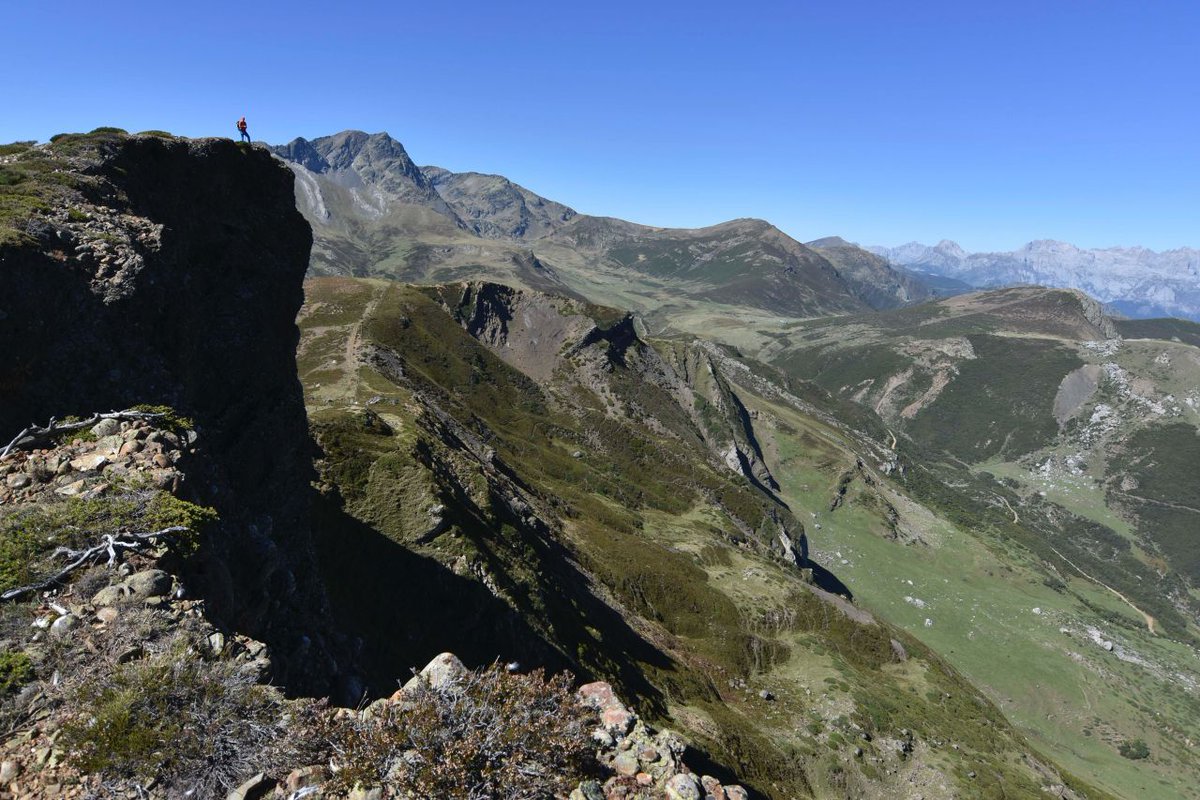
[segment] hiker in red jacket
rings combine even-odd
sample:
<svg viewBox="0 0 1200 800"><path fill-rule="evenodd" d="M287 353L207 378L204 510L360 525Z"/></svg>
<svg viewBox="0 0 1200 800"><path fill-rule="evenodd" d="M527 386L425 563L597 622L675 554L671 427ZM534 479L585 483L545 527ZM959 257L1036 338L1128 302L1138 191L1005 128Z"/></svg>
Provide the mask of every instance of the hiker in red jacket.
<svg viewBox="0 0 1200 800"><path fill-rule="evenodd" d="M240 133L242 141L250 142L251 140L247 131L247 124L245 116L242 116L235 125Z"/></svg>

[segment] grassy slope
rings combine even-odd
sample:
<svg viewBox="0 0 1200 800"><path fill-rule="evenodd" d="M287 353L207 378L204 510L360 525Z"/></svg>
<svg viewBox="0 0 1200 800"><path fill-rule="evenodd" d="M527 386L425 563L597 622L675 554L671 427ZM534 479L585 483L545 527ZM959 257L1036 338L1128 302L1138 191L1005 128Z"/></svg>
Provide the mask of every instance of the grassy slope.
<svg viewBox="0 0 1200 800"><path fill-rule="evenodd" d="M870 507L823 525L818 551L844 565L850 583L870 607L928 641L996 699L1015 722L1069 767L1124 795L1192 796L1200 767L1189 732L1199 715L1194 623L1171 606L1167 591L1186 592L1178 573L1164 580L1157 572L1169 557L1176 571L1192 570L1194 517L1190 477L1195 471L1195 405L1194 356L1185 344L1126 342L1115 355L1077 347L1059 336L1073 327L1060 321L1052 336L1036 334L1055 304L1044 304L1034 312L1014 319L994 314L960 315L934 305L889 312L875 318L816 321L787 327L766 348L788 372L813 379L831 392L872 405L887 377L901 372L916 361L905 342L960 337L972 343L976 359L959 361L950 386L910 422L892 417L892 427L957 456L939 465L932 452L902 441L914 461L934 467L925 478L906 477L909 493L932 510L926 538L952 547L897 546L880 538L878 512ZM1086 458L1088 472L1078 477L1059 472L1047 479L1035 468L1049 456L1078 454L1080 445L1061 442L1050 410L1060 378L1083 362L1116 362L1133 377L1133 391L1177 398L1163 421L1135 399L1111 449L1108 442ZM795 508L820 512L845 465L820 471L800 461L774 468ZM1155 615L1168 636L1149 636L1140 615L1102 586L1081 577L1051 547ZM1117 744L1132 738L1154 739L1157 751L1148 762L1133 763L1116 755ZM963 466L983 462L979 468L1009 481L1009 487L963 472ZM1118 402L1103 382L1100 393L1080 414L1086 421L1096 402ZM1117 641L1118 658L1098 650L1094 636ZM913 393L893 405L897 410L929 385L910 378ZM1135 478L1136 488L1119 491L1123 474ZM902 599L905 594L930 603L924 610ZM887 432L875 423L875 440L888 441ZM1016 525L1001 496L1021 514ZM1154 380L1153 392L1137 381L1138 376Z"/></svg>
<svg viewBox="0 0 1200 800"><path fill-rule="evenodd" d="M310 282L300 363L318 439L336 455L323 473L341 482L351 516L403 545L405 553L451 572L486 574L500 597L574 668L614 677L653 714L668 715L714 753L776 797L807 793L887 796L911 774L932 798L957 789L967 796L997 796L1002 782L1011 796L1037 796L1037 781L1017 756L1023 747L997 715L956 673L911 640L907 646L920 657L892 666L885 629L853 624L810 596L793 571L736 542L728 508L745 517L761 506L761 498L708 465L682 438L673 444L603 412L603 401L572 388L573 398L549 397L471 340L428 295L398 286L339 280ZM434 440L427 425L427 398L432 397L487 438L496 455L557 517L572 557L556 562L535 537L486 507L487 475L459 466L455 480L447 480L447 465L464 455ZM386 343L402 355L407 379L398 383L345 357L354 337ZM426 641L406 643L392 632L391 664L401 663L417 649L462 646L460 631L438 625ZM460 510L447 532L423 544L415 541L431 505L446 501ZM555 574L577 561L599 582L587 596L571 589ZM917 733L917 755L901 760L884 743L902 727ZM388 429L348 422L365 417L359 405L378 398L370 407ZM850 753L862 728L875 733L862 761ZM481 484L451 498L445 490L471 473ZM388 608L398 588L380 586L371 604ZM602 608L623 610L624 619L603 616L594 598L609 598ZM770 689L779 699L768 704L757 697L758 688ZM403 614L373 621L404 626ZM670 410L649 405L652 414L669 420Z"/></svg>
<svg viewBox="0 0 1200 800"><path fill-rule="evenodd" d="M1136 614L1093 584L1075 577L1060 589L1049 587L1046 566L1022 548L952 524L907 497L892 498L923 543L905 545L882 538L877 508L852 488L850 501L831 514L827 511L836 481L848 462L835 435L818 430L779 404L763 404L759 410L816 439L834 442L822 452L802 445L794 435L774 436L783 495L797 510L814 512L823 529L813 533L814 556L836 568L864 605L921 639L988 692L1013 722L1059 763L1123 796L1190 797L1200 772L1200 760L1186 740L1199 711L1194 682L1200 679L1193 648L1147 634ZM1118 744L1137 737L1153 743L1151 761L1134 763L1117 756ZM1087 634L1094 627L1145 664L1130 663L1103 650ZM1185 675L1191 685L1175 679Z"/></svg>

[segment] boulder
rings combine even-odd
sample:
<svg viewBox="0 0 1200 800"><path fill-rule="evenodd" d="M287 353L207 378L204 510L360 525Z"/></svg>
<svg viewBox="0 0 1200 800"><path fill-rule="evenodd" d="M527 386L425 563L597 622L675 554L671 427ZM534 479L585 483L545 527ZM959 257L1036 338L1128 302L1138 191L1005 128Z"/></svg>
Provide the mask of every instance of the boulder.
<svg viewBox="0 0 1200 800"><path fill-rule="evenodd" d="M295 769L287 776L284 786L289 795L301 789L320 785L325 778L326 770L323 765L312 765Z"/></svg>
<svg viewBox="0 0 1200 800"><path fill-rule="evenodd" d="M574 790L570 793L569 800L605 800L604 790L597 781L589 780L582 783Z"/></svg>
<svg viewBox="0 0 1200 800"><path fill-rule="evenodd" d="M612 767L617 774L628 777L636 775L640 767L637 756L633 752L625 751L617 754L612 763Z"/></svg>
<svg viewBox="0 0 1200 800"><path fill-rule="evenodd" d="M79 457L70 461L70 466L75 470L79 472L88 472L100 469L107 465L109 461L105 455L97 453L93 453L88 455Z"/></svg>
<svg viewBox="0 0 1200 800"><path fill-rule="evenodd" d="M125 580L125 585L134 599L145 599L153 597L165 596L170 593L172 585L172 578L168 573L157 569L149 569L134 574Z"/></svg>
<svg viewBox="0 0 1200 800"><path fill-rule="evenodd" d="M458 657L451 653L447 652L434 657L418 674L404 684L402 691L407 691L414 688L424 680L433 688L441 687L458 681L469 671Z"/></svg>
<svg viewBox="0 0 1200 800"><path fill-rule="evenodd" d="M11 489L22 489L28 487L32 482L32 477L24 473L15 473L7 476L6 481L7 486Z"/></svg>
<svg viewBox="0 0 1200 800"><path fill-rule="evenodd" d="M667 782L665 789L665 797L669 800L703 800L704 792L700 782L693 774L680 773L670 778Z"/></svg>
<svg viewBox="0 0 1200 800"><path fill-rule="evenodd" d="M264 773L260 772L227 794L226 800L260 800L268 795L275 788L275 781L267 777Z"/></svg>
<svg viewBox="0 0 1200 800"><path fill-rule="evenodd" d="M172 586L172 578L168 573L157 569L149 569L130 575L124 582L103 588L93 596L92 603L99 607L111 606L124 602L135 602L168 595Z"/></svg>
<svg viewBox="0 0 1200 800"><path fill-rule="evenodd" d="M54 620L49 629L50 635L55 638L64 638L68 636L70 631L78 625L79 619L70 614L66 614Z"/></svg>
<svg viewBox="0 0 1200 800"><path fill-rule="evenodd" d="M120 429L120 423L115 419L103 419L91 428L91 434L98 439L101 439L118 433Z"/></svg>
<svg viewBox="0 0 1200 800"><path fill-rule="evenodd" d="M728 800L723 787L718 780L710 776L705 775L701 777L701 784L708 798L712 798L712 800Z"/></svg>

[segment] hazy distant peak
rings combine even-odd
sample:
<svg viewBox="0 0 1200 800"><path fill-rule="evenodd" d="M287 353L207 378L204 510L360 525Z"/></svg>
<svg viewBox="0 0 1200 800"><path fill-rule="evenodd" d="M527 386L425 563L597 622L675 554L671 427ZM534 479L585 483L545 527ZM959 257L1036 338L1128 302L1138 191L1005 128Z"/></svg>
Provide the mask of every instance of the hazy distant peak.
<svg viewBox="0 0 1200 800"><path fill-rule="evenodd" d="M966 252L954 242L944 241L932 248L915 242L894 248L880 247L867 248L897 265L919 273L952 280L970 287L986 288L1024 284L1076 289L1131 317L1177 316L1200 320L1200 250L1185 248L1161 252L1142 247L1081 248L1070 243L1052 239L1037 239L1008 252Z"/></svg>
<svg viewBox="0 0 1200 800"><path fill-rule="evenodd" d="M957 242L943 238L934 248L944 254L962 258L966 257L967 253Z"/></svg>

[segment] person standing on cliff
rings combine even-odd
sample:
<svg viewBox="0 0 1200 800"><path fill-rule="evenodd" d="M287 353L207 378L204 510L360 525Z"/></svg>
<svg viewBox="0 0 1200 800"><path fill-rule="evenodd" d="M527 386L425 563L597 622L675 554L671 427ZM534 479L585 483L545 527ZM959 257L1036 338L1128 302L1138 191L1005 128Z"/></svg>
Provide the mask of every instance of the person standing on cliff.
<svg viewBox="0 0 1200 800"><path fill-rule="evenodd" d="M247 123L244 115L236 122L236 126L241 136L242 141L250 142L251 140L247 131Z"/></svg>

